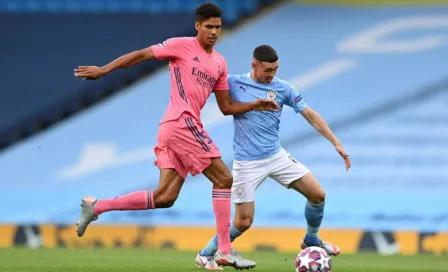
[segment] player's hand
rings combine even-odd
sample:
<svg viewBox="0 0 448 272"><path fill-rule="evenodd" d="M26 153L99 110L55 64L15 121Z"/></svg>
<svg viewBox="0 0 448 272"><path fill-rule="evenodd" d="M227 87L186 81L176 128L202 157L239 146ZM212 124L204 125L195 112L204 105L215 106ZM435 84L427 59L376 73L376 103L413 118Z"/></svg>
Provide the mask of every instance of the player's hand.
<svg viewBox="0 0 448 272"><path fill-rule="evenodd" d="M347 172L351 167L351 162L349 156L344 150L342 146L343 145L336 145L335 148L336 150L339 154L344 160L345 162Z"/></svg>
<svg viewBox="0 0 448 272"><path fill-rule="evenodd" d="M277 103L273 100L263 99L258 99L255 103L255 110L258 111L269 111L273 112L278 110L280 108Z"/></svg>
<svg viewBox="0 0 448 272"><path fill-rule="evenodd" d="M102 67L92 66L80 66L76 69L74 69L74 74L76 77L80 77L84 79L82 80L94 80L98 79L102 77L107 73Z"/></svg>

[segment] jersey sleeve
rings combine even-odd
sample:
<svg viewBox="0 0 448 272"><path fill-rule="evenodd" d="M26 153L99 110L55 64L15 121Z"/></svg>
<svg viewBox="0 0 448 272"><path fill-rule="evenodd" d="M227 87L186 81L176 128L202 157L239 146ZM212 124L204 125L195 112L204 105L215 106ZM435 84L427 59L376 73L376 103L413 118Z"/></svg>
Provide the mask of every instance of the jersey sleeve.
<svg viewBox="0 0 448 272"><path fill-rule="evenodd" d="M236 76L234 75L228 75L228 80L227 80L229 87L229 89L231 89L235 82L236 78Z"/></svg>
<svg viewBox="0 0 448 272"><path fill-rule="evenodd" d="M287 85L289 97L286 97L285 105L286 104L294 109L295 112L298 113L302 111L308 107L306 103L304 101L301 95L292 85L288 84Z"/></svg>
<svg viewBox="0 0 448 272"><path fill-rule="evenodd" d="M184 38L177 37L179 38L171 38L161 43L150 46L153 51L156 58L160 60L170 59L178 57L180 55L182 46L184 42Z"/></svg>
<svg viewBox="0 0 448 272"><path fill-rule="evenodd" d="M235 82L236 78L235 75L228 75L228 81L229 89L231 96L234 96L235 92Z"/></svg>
<svg viewBox="0 0 448 272"><path fill-rule="evenodd" d="M218 79L216 83L215 82L214 90L219 91L225 91L229 90L228 75L228 71L226 62L224 60L224 64L222 68L223 69L221 74Z"/></svg>

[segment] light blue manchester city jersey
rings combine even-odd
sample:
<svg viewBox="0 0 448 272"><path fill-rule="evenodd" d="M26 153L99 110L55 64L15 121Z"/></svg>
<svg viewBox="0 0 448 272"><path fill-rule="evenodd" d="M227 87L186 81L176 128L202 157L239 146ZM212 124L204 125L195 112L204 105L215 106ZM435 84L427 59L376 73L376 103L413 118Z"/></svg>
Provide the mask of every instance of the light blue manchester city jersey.
<svg viewBox="0 0 448 272"><path fill-rule="evenodd" d="M243 103L252 102L260 98L265 99L274 99L281 108L277 112L257 111L252 111L242 114L234 116L234 141L233 145L234 153L234 159L240 161L256 160L269 157L280 151L281 147L279 137L279 127L282 110L284 105L288 105L294 109L296 113L304 110L307 106L300 94L292 85L285 81L275 77L271 83L258 83L254 81L249 73L240 75L229 75L228 79L231 95L234 100Z"/></svg>

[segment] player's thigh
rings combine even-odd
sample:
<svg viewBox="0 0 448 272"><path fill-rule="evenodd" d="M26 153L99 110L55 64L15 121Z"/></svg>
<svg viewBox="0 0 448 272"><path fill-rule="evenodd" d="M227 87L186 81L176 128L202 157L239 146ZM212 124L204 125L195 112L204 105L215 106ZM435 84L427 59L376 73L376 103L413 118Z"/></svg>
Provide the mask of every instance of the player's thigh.
<svg viewBox="0 0 448 272"><path fill-rule="evenodd" d="M178 174L176 170L171 168L160 169L160 176L159 183L157 188L153 194L154 199L155 207L161 208L166 207L171 207L177 199L179 195L185 180L182 176Z"/></svg>
<svg viewBox="0 0 448 272"><path fill-rule="evenodd" d="M233 178L228 168L224 163L221 158L210 158L210 165L206 168L204 169L202 173L212 182L214 186L213 188L216 189L228 189L232 188Z"/></svg>
<svg viewBox="0 0 448 272"><path fill-rule="evenodd" d="M325 193L317 180L312 174L307 167L295 159L289 154L286 151L282 150L280 154L279 158L272 163L274 169L271 175L271 179L272 178L287 188L292 189L300 193L306 197L310 202L315 203L322 203L325 199Z"/></svg>
<svg viewBox="0 0 448 272"><path fill-rule="evenodd" d="M232 170L233 179L232 192L232 199L235 204L250 203L255 201L256 191L269 174L268 168L264 160L244 161L238 161L234 160Z"/></svg>
<svg viewBox="0 0 448 272"><path fill-rule="evenodd" d="M172 144L173 140L173 135L175 135L178 126L177 121L172 121L161 124L159 127L158 136L158 143L154 150L156 157L154 164L159 167L160 170L167 169L173 169L184 179L186 179L188 172L186 167L181 160L178 155L174 145ZM162 173L161 178L162 180Z"/></svg>
<svg viewBox="0 0 448 272"><path fill-rule="evenodd" d="M293 182L290 187L291 188L302 194L311 202L316 204L321 203L325 201L325 192L322 188L317 180L312 174L310 171L309 173Z"/></svg>
<svg viewBox="0 0 448 272"><path fill-rule="evenodd" d="M177 156L175 152L166 146L164 142L159 141L158 145L154 149L157 158L154 163L159 167L160 171L159 183L157 189L153 191L152 195L153 199L152 202L156 208L164 208L171 207L177 199L183 184L187 175L187 171L185 167Z"/></svg>
<svg viewBox="0 0 448 272"><path fill-rule="evenodd" d="M155 165L158 166L161 171L165 169L174 169L176 173L184 179L186 179L188 172L186 168L173 150L170 149L170 148L159 143L154 149L154 151L156 155L156 159L154 162Z"/></svg>

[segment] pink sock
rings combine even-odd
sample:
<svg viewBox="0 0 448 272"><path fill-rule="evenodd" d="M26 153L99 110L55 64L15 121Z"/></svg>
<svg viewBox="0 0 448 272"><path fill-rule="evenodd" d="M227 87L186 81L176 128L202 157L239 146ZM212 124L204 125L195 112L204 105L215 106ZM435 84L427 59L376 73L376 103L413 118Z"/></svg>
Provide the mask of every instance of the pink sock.
<svg viewBox="0 0 448 272"><path fill-rule="evenodd" d="M230 234L231 207L231 189L213 189L212 197L213 199L213 208L215 213L217 230L218 238L218 248L222 254L229 254L231 249Z"/></svg>
<svg viewBox="0 0 448 272"><path fill-rule="evenodd" d="M128 194L111 199L104 199L98 200L93 209L95 213L100 214L108 211L125 210L140 210L155 209L153 191L143 190L145 191L139 191Z"/></svg>

